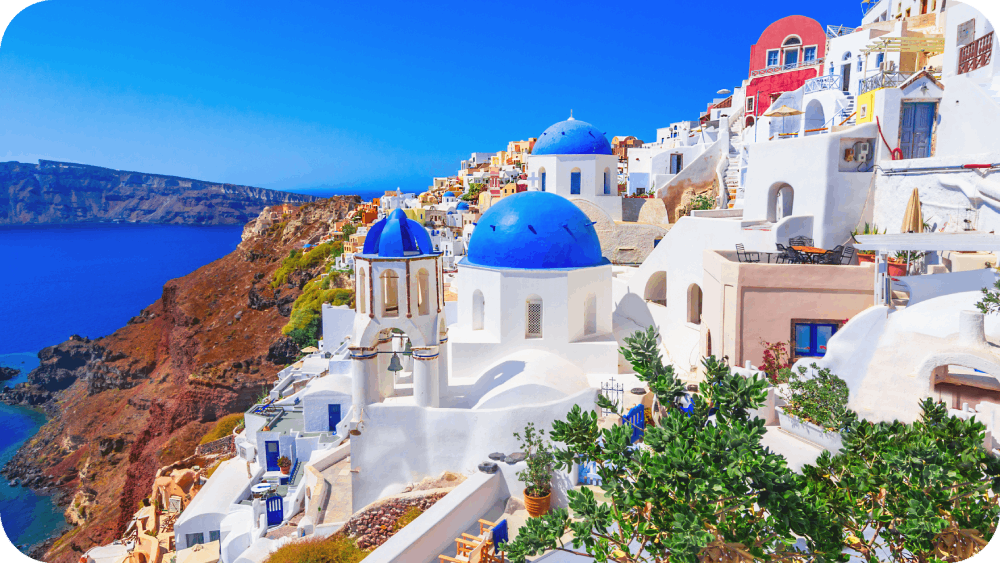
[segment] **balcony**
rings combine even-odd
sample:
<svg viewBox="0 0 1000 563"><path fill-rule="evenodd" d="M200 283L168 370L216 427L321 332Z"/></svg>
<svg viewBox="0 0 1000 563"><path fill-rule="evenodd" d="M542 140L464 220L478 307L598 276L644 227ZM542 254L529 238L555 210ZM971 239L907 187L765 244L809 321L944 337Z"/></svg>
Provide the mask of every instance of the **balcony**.
<svg viewBox="0 0 1000 563"><path fill-rule="evenodd" d="M832 75L827 75L814 78L805 81L804 86L804 93L807 94L827 90L842 90L841 83L841 76L834 74Z"/></svg>
<svg viewBox="0 0 1000 563"><path fill-rule="evenodd" d="M898 87L915 74L911 72L897 72L879 72L871 76L864 78L859 81L859 95L874 90L882 88Z"/></svg>
<svg viewBox="0 0 1000 563"><path fill-rule="evenodd" d="M959 66L958 73L962 74L974 71L989 64L992 58L993 46L994 32L991 32L978 39L966 45L962 46L959 52Z"/></svg>
<svg viewBox="0 0 1000 563"><path fill-rule="evenodd" d="M761 69L755 70L750 73L751 78L776 74L803 69L815 66L820 66L823 62L823 58L817 58L812 60L782 65L777 65L771 66Z"/></svg>

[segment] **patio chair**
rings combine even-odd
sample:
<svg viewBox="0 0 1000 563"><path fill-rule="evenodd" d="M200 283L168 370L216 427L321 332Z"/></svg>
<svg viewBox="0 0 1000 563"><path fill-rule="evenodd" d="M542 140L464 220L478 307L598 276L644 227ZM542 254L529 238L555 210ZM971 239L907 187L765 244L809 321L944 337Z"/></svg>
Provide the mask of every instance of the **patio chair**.
<svg viewBox="0 0 1000 563"><path fill-rule="evenodd" d="M842 254L841 260L840 264L844 265L848 265L852 263L854 256L855 250L853 246L846 246Z"/></svg>
<svg viewBox="0 0 1000 563"><path fill-rule="evenodd" d="M743 243L736 244L738 261L746 263L756 263L760 262L760 254L757 252L746 252Z"/></svg>
<svg viewBox="0 0 1000 563"><path fill-rule="evenodd" d="M480 531L479 535L475 536L465 533L461 535L466 539L474 543L479 542L486 542L486 547L483 553L483 563L503 563L504 559L501 547L508 541L508 528L506 518L495 523L483 519L479 519ZM496 556L500 553L499 557Z"/></svg>
<svg viewBox="0 0 1000 563"><path fill-rule="evenodd" d="M813 239L808 237L802 236L797 237L793 237L789 239L789 246L813 246Z"/></svg>
<svg viewBox="0 0 1000 563"><path fill-rule="evenodd" d="M456 543L456 556L452 557L445 555L439 555L439 561L446 561L450 563L493 563L497 561L493 553L491 531L487 529L481 537L473 536L463 533L463 537L455 539Z"/></svg>
<svg viewBox="0 0 1000 563"><path fill-rule="evenodd" d="M779 251L779 253L776 258L776 263L787 263L796 264L802 262L802 259L799 253L793 249L776 242L776 246Z"/></svg>
<svg viewBox="0 0 1000 563"><path fill-rule="evenodd" d="M833 265L837 265L841 263L842 256L845 249L844 245L837 245L834 249L821 257L823 264Z"/></svg>

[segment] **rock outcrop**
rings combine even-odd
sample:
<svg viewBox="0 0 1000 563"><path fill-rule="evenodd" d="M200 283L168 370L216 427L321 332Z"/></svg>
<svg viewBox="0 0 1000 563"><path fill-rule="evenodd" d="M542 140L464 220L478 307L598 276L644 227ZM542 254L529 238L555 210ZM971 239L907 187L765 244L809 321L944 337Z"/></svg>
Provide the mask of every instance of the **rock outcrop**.
<svg viewBox="0 0 1000 563"><path fill-rule="evenodd" d="M278 371L295 357L299 348L280 333L287 320L278 309L291 304L301 292L296 283L273 291L269 283L289 252L327 232L331 223L344 219L360 200L349 196L310 203L295 211L283 226L246 239L232 253L188 275L165 283L161 298L113 334L92 341L78 336L40 352L41 365L29 374L28 382L0 392L3 401L39 406L50 414L50 420L25 444L0 473L22 485L57 493L62 506L83 495L92 500L84 517L74 518L73 527L36 558L52 563L75 563L84 550L119 539L140 501L149 494L157 469L192 455L200 439L221 416L245 410L272 383Z"/></svg>
<svg viewBox="0 0 1000 563"><path fill-rule="evenodd" d="M0 225L35 224L59 224L89 222L130 222L209 225L256 223L264 207L285 204L297 205L316 200L316 197L253 187L204 181L163 175L116 170L94 166L43 160L36 165L16 162L0 163Z"/></svg>

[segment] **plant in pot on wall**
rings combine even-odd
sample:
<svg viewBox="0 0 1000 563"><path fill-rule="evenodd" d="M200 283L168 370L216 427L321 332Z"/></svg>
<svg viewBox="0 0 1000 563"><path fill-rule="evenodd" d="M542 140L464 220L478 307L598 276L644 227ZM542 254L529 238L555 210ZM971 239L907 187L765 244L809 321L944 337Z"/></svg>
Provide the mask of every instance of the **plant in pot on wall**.
<svg viewBox="0 0 1000 563"><path fill-rule="evenodd" d="M849 430L858 420L857 415L847 407L849 396L848 385L827 368L820 368L817 364L812 363L812 377L806 377L807 368L800 366L796 372L791 372L784 398L787 404L777 408L781 428L806 440L822 446L835 454L843 447L841 433Z"/></svg>
<svg viewBox="0 0 1000 563"><path fill-rule="evenodd" d="M525 484L524 495L524 500L527 511L531 517L538 517L548 512L551 498L551 483L553 463L553 456L549 445L545 439L545 430L536 428L530 421L526 426L523 433L514 433L514 437L519 441L521 449L525 456L527 468L517 474L518 480Z"/></svg>
<svg viewBox="0 0 1000 563"><path fill-rule="evenodd" d="M908 275L908 268L911 268L917 261L925 256L927 252L915 251L897 251L894 256L888 259L887 267L889 276L904 276Z"/></svg>
<svg viewBox="0 0 1000 563"><path fill-rule="evenodd" d="M281 473L286 475L289 474L290 469L292 464L290 459L285 456L281 456L277 461L278 466L281 471Z"/></svg>
<svg viewBox="0 0 1000 563"><path fill-rule="evenodd" d="M856 227L852 232L852 238L857 242L855 237L858 235L871 235L886 234L886 230L884 229L880 232L875 224L869 225L866 221L863 231L859 231ZM868 250L861 250L857 251L859 263L874 262L875 252Z"/></svg>

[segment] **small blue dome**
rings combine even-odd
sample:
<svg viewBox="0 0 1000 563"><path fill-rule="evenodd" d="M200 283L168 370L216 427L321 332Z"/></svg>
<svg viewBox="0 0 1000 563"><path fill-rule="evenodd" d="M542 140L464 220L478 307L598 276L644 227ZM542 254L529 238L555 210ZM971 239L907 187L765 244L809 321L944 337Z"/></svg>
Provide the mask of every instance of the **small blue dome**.
<svg viewBox="0 0 1000 563"><path fill-rule="evenodd" d="M456 206L456 210L460 211L469 210L469 206L468 203L464 202L457 203L459 204Z"/></svg>
<svg viewBox="0 0 1000 563"><path fill-rule="evenodd" d="M554 124L544 131L533 146L531 154L536 155L582 154L613 155L612 147L604 135L589 123L569 118L571 119Z"/></svg>
<svg viewBox="0 0 1000 563"><path fill-rule="evenodd" d="M444 197L455 197L455 195L453 192L449 191L448 191L444 193Z"/></svg>
<svg viewBox="0 0 1000 563"><path fill-rule="evenodd" d="M385 218L377 222L369 229L364 243L363 254L384 257L408 257L433 253L433 245L425 228L416 221L408 218L402 209L396 209Z"/></svg>
<svg viewBox="0 0 1000 563"><path fill-rule="evenodd" d="M600 242L591 220L574 204L561 196L549 192L529 191L507 196L491 206L481 217L470 240L466 261L470 264L490 267L528 269L553 269L590 267L609 263L602 255Z"/></svg>

